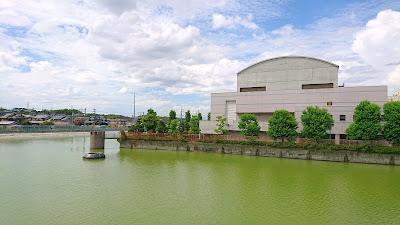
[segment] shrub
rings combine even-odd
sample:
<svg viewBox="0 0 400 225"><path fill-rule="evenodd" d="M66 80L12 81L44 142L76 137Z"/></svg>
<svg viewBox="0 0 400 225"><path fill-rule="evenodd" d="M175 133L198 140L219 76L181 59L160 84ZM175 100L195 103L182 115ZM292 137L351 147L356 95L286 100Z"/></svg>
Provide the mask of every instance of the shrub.
<svg viewBox="0 0 400 225"><path fill-rule="evenodd" d="M182 136L179 136L178 139L179 142L188 142L188 139Z"/></svg>
<svg viewBox="0 0 400 225"><path fill-rule="evenodd" d="M40 124L41 125L54 125L54 123L49 121L47 121Z"/></svg>
<svg viewBox="0 0 400 225"><path fill-rule="evenodd" d="M22 125L32 125L32 123L30 121L26 120L25 119L22 123Z"/></svg>

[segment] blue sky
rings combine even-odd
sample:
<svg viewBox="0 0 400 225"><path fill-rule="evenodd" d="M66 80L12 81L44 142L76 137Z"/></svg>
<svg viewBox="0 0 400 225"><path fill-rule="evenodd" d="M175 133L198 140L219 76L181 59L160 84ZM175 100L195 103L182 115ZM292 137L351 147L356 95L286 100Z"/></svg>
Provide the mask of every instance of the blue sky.
<svg viewBox="0 0 400 225"><path fill-rule="evenodd" d="M7 108L29 106L36 109L49 108L76 108L91 111L95 108L97 112L133 115L133 93L136 93L136 113L144 112L151 107L161 115L167 115L170 109L207 113L210 109L210 93L236 91L236 73L254 63L268 58L287 55L304 55L323 59L339 65L339 83L344 83L348 86L373 85L388 85L389 95L400 88L400 1L319 1L273 0L253 1L225 0L127 1L123 0L29 1L2 0L0 4L0 106Z"/></svg>

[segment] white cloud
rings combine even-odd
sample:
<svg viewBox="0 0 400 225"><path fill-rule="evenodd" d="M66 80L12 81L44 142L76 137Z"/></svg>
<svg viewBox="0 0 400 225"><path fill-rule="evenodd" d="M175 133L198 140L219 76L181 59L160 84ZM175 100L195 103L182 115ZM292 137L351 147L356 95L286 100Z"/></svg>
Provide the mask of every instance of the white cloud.
<svg viewBox="0 0 400 225"><path fill-rule="evenodd" d="M11 98L0 98L0 105L12 107L24 104L28 101L37 108L68 107L75 105L112 111L130 112L131 90L135 91L139 97L137 101L138 107L148 107L153 105L166 113L174 103L169 100L146 94L149 88L167 89L163 94L201 94L206 96L211 90L229 90L234 82L223 82L227 75L233 77L236 71L225 57L226 48L204 40L198 27L190 25L182 26L162 16L158 16L143 7L143 3L125 10L108 8L107 2L96 5L89 1L74 4L68 1L50 2L22 2L7 1L0 12L10 10L17 16L24 16L28 19L23 23L25 32L18 37L7 36L0 29L0 40L6 40L0 43L0 71L15 71L0 74L2 95L7 92ZM31 68L29 72L20 72L18 68L21 64ZM20 50L29 50L29 57L22 55ZM206 7L218 7L226 3L220 2L214 6ZM202 4L194 1L189 4Z"/></svg>
<svg viewBox="0 0 400 225"><path fill-rule="evenodd" d="M396 66L394 70L389 74L389 81L393 83L394 85L399 86L400 86L400 65Z"/></svg>
<svg viewBox="0 0 400 225"><path fill-rule="evenodd" d="M244 19L238 16L234 17L221 15L222 14L213 14L212 16L213 20L212 22L212 26L214 29L225 28L233 29L237 27L237 25L240 25L246 28L251 29L256 29L259 27L253 22L251 22L252 18L252 14L249 14L248 18Z"/></svg>
<svg viewBox="0 0 400 225"><path fill-rule="evenodd" d="M46 61L38 61L40 62L35 63L37 62L31 62L29 65L32 72L37 72L50 70L52 66L52 64L50 62Z"/></svg>
<svg viewBox="0 0 400 225"><path fill-rule="evenodd" d="M26 63L26 57L18 55L21 53L17 51L12 51L4 52L0 51L0 72L18 70L17 67Z"/></svg>
<svg viewBox="0 0 400 225"><path fill-rule="evenodd" d="M359 54L366 61L371 65L383 67L387 64L400 61L400 12L389 10L378 12L377 16L366 24L365 28L356 34L352 49Z"/></svg>
<svg viewBox="0 0 400 225"><path fill-rule="evenodd" d="M359 54L361 58L371 66L377 73L379 77L376 77L379 83L383 81L393 86L390 87L390 92L392 92L396 89L400 88L400 73L398 64L400 64L400 11L385 10L378 13L376 17L368 22L364 28L356 34L352 49Z"/></svg>
<svg viewBox="0 0 400 225"><path fill-rule="evenodd" d="M306 55L341 63L340 78L354 84L376 79L376 74L382 74L360 57L363 51L355 53L351 49L355 33L364 29L365 21L361 26L350 24L358 19L355 15L340 15L333 18L320 20L304 28L286 25L274 30L260 29L253 21L252 15L257 16L257 21L267 18L278 16L274 1L265 1L264 7L272 9L265 14L264 9L252 10L240 1L226 0L216 1L212 0L144 1L96 1L88 0L73 2L66 0L53 1L1 0L0 6L0 37L0 105L4 107L25 106L27 101L36 108L58 108L75 106L81 108L96 109L100 112L132 114L133 97L131 93L136 92L137 113L153 106L160 115L167 115L171 108L209 111L209 102L203 102L211 92L236 91L236 73L251 63L271 57L293 54ZM229 36L220 28L248 28L247 32L231 30ZM382 39L382 42L399 43L391 39ZM212 15L213 29L207 23ZM359 40L363 43L370 43L360 36ZM222 11L229 15L239 15L234 17L222 15ZM390 75L396 80L397 72ZM394 64L389 72L394 72ZM395 63L399 61L393 60L388 63ZM388 24L396 24L392 20Z"/></svg>
<svg viewBox="0 0 400 225"><path fill-rule="evenodd" d="M124 87L122 87L118 92L122 94L124 94L128 92L128 88Z"/></svg>

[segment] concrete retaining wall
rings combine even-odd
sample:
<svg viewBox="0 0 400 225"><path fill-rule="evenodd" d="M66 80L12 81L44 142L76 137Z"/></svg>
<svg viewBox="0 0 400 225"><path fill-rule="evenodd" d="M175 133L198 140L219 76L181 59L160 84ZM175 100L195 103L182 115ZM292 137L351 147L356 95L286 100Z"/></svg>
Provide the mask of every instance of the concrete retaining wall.
<svg viewBox="0 0 400 225"><path fill-rule="evenodd" d="M400 165L400 155L396 154L362 153L364 152L346 151L329 151L317 150L295 149L279 149L266 146L251 146L228 144L203 143L168 141L130 140L126 140L120 143L121 148L152 149L159 150L182 151L195 151L228 154L271 157L311 160L344 162L377 164L392 165Z"/></svg>

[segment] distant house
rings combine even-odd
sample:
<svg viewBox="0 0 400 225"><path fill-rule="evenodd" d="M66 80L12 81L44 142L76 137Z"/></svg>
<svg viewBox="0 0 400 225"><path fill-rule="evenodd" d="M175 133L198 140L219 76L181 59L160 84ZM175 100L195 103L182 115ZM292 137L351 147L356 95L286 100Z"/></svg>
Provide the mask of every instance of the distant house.
<svg viewBox="0 0 400 225"><path fill-rule="evenodd" d="M32 120L37 121L46 121L50 119L51 117L50 115L44 114L40 114L42 115L37 115L32 118Z"/></svg>
<svg viewBox="0 0 400 225"><path fill-rule="evenodd" d="M0 117L0 121L11 121L13 116L17 115L14 113L7 113L1 116Z"/></svg>
<svg viewBox="0 0 400 225"><path fill-rule="evenodd" d="M33 125L39 125L44 122L47 121L49 121L51 118L51 116L47 114L40 114L42 115L37 115L31 118L33 119L30 121L32 124Z"/></svg>
<svg viewBox="0 0 400 225"><path fill-rule="evenodd" d="M127 125L127 121L124 119L112 119L108 120L110 121L109 125L112 127L123 127Z"/></svg>
<svg viewBox="0 0 400 225"><path fill-rule="evenodd" d="M17 114L12 117L11 118L12 121L15 121L19 124L21 124L23 121L31 119L31 118L26 115L22 114Z"/></svg>
<svg viewBox="0 0 400 225"><path fill-rule="evenodd" d="M110 122L107 117L101 116L96 115L91 117L86 121L85 120L85 124L105 124L109 125Z"/></svg>
<svg viewBox="0 0 400 225"><path fill-rule="evenodd" d="M61 115L56 115L51 117L50 120L50 121L55 122L61 122L63 118L64 119L66 116L67 115L59 114Z"/></svg>
<svg viewBox="0 0 400 225"><path fill-rule="evenodd" d="M29 115L20 114L12 113L8 113L1 116L0 117L0 121L4 121L3 125L4 124L9 125L16 125L20 124L24 121L27 120L31 120L31 116ZM9 123L12 122L14 123Z"/></svg>
<svg viewBox="0 0 400 225"><path fill-rule="evenodd" d="M17 125L17 122L15 121L9 121L1 120L0 123L0 127L4 127L9 126Z"/></svg>
<svg viewBox="0 0 400 225"><path fill-rule="evenodd" d="M40 121L36 120L31 120L33 121L30 121L32 125L39 125L44 122L46 121L42 121L38 120Z"/></svg>
<svg viewBox="0 0 400 225"><path fill-rule="evenodd" d="M61 118L61 122L69 124L72 124L72 119L68 116L64 117L62 120Z"/></svg>

